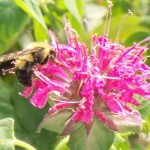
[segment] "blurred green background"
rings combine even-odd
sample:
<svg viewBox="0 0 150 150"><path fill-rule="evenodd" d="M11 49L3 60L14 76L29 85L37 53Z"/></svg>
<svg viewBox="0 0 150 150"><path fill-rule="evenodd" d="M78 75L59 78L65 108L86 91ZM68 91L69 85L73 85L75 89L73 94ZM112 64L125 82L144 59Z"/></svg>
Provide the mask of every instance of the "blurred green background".
<svg viewBox="0 0 150 150"><path fill-rule="evenodd" d="M79 36L80 41L85 42L89 48L90 46L92 34L103 35L105 23L105 18L107 11L107 4L106 0L0 0L0 55L23 49L32 41L44 41L46 40L50 42L49 36L47 31L50 30L54 31L60 42L65 43L66 41L64 27L65 17L69 21L75 30L79 33L80 37ZM37 133L37 129L44 116L48 111L49 106L41 110L33 107L28 101L17 94L22 91L23 88L21 84L16 80L15 75L7 73L4 77L1 71L0 76L0 119L10 117L15 120L15 136L19 139L25 141L40 150L53 150L57 144L61 139L59 138L57 133L47 131L43 129L40 133ZM112 17L109 34L108 37L114 41L116 37L117 33L125 15L129 9L133 12L133 16L128 16L124 22L121 30L119 42L127 46L131 46L134 42L138 42L150 35L150 0L113 0ZM132 135L124 134L117 137L112 149L113 150L129 150L133 149L139 150L143 149L147 150L150 146L148 138L141 138L139 141L139 135ZM150 102L145 102L140 98L142 106L139 110L141 112L141 116L149 122L150 118ZM0 63L0 69L10 67L10 63ZM148 50L146 56L150 53ZM150 64L149 58L147 63ZM17 148L15 149L21 150L21 148ZM68 149L66 146L64 150Z"/></svg>

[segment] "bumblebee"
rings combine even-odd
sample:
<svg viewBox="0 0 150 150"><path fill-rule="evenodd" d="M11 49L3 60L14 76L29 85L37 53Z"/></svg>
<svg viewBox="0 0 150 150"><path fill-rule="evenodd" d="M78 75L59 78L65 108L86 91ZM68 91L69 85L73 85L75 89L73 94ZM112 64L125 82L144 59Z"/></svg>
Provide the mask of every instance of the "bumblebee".
<svg viewBox="0 0 150 150"><path fill-rule="evenodd" d="M56 57L56 51L52 50L51 49L49 44L40 42L32 42L34 43L30 43L27 47L27 49L16 52L1 56L0 58L0 62L5 62L11 60L15 60L14 67L14 71L18 80L22 85L30 87L31 85L32 87L32 81L33 67L34 67L38 64L42 65L46 64L48 60L50 60L54 61Z"/></svg>

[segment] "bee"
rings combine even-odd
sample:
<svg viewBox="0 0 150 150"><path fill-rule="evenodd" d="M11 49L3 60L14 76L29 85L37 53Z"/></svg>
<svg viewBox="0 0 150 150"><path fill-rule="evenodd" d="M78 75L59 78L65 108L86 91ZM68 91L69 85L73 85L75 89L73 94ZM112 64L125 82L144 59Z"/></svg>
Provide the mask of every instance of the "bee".
<svg viewBox="0 0 150 150"><path fill-rule="evenodd" d="M0 62L6 62L10 60L15 60L14 67L14 71L19 82L23 85L28 87L32 86L32 81L33 67L34 67L38 64L42 65L46 64L48 60L50 60L54 61L56 57L56 52L55 50L51 50L50 46L48 43L36 42L32 42L34 43L30 43L25 50L18 51L13 53L7 54L0 57Z"/></svg>

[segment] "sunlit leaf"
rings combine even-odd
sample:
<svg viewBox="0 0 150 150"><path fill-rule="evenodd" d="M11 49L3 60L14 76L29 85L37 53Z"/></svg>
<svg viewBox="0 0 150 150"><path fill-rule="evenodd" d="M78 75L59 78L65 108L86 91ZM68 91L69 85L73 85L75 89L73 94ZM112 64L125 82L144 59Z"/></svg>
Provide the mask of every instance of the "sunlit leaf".
<svg viewBox="0 0 150 150"><path fill-rule="evenodd" d="M34 24L33 28L34 26L33 30L34 28L34 33L36 41L42 41L49 40L49 38L47 36L47 31L46 33L44 28L42 28L41 24L34 19Z"/></svg>
<svg viewBox="0 0 150 150"><path fill-rule="evenodd" d="M14 145L13 141L15 137L14 136L14 130L13 132L14 128L14 123L13 119L9 118L4 119L0 120L0 149L3 150L8 150L6 149L10 150L8 149L14 150Z"/></svg>
<svg viewBox="0 0 150 150"><path fill-rule="evenodd" d="M67 9L69 10L70 14L68 12L67 16L69 16L69 21L70 19L71 24L73 27L80 35L83 34L83 24L82 20L83 14L83 4L82 0L78 1L80 0L64 0L64 4L65 4Z"/></svg>
<svg viewBox="0 0 150 150"><path fill-rule="evenodd" d="M114 17L112 18L110 28L108 33L108 37L113 41L115 40L117 35L119 31L120 26L121 28L119 36L119 42L123 42L132 34L136 32L143 31L147 31L149 30L145 28L140 25L141 20L142 19L134 15L132 16L128 16L123 23L121 27L122 20L123 22L124 15L120 15L116 17ZM102 35L104 32L104 28L105 24L101 25L100 27L96 28L95 32L99 34L100 35Z"/></svg>
<svg viewBox="0 0 150 150"><path fill-rule="evenodd" d="M149 107L150 109L150 101L145 99L145 98L142 97L138 95L134 95L136 96L134 97L140 101L140 107L138 108L138 112L139 111L142 118L142 119L146 119L150 114Z"/></svg>
<svg viewBox="0 0 150 150"><path fill-rule="evenodd" d="M150 34L147 32L137 32L135 33L130 35L125 42L126 47L127 46L129 46L134 45L132 44L136 42L137 43L143 40L149 36L150 36Z"/></svg>
<svg viewBox="0 0 150 150"><path fill-rule="evenodd" d="M38 22L39 23L38 27L40 28L38 29L42 31L40 31L42 34L42 36L40 36L40 39L38 35L35 34L39 34L39 32L36 32L34 33L37 38L36 40L39 41L43 41L47 39L49 39L48 36L47 28L45 23L44 20L42 13L38 4L36 0L23 0L25 1L19 0L14 0L19 7L21 8L29 15L37 21L36 25L37 27ZM37 29L34 30L37 31Z"/></svg>
<svg viewBox="0 0 150 150"><path fill-rule="evenodd" d="M85 3L84 10L84 19L86 19L85 26L85 27L87 30L87 32L91 32L92 31L97 27L103 23L103 18L106 14L106 10L107 12L106 8L95 3L90 2L86 2L88 3Z"/></svg>
<svg viewBox="0 0 150 150"><path fill-rule="evenodd" d="M59 142L54 150L69 150L69 149L67 145L67 144L69 140L69 136L68 136L64 138Z"/></svg>
<svg viewBox="0 0 150 150"><path fill-rule="evenodd" d="M82 11L83 13L82 8L83 8L82 5L83 7L82 0L78 1L79 0L64 0L64 2L67 8L70 12L76 19L80 24L82 20Z"/></svg>
<svg viewBox="0 0 150 150"><path fill-rule="evenodd" d="M150 126L148 122L146 121L144 121L142 125L143 129L142 127L142 132L146 134L148 137L148 133L150 132Z"/></svg>
<svg viewBox="0 0 150 150"><path fill-rule="evenodd" d="M17 39L22 32L25 28L26 25L28 24L29 20L28 16L15 4L13 0L1 0L0 3L0 54L4 53L7 50L15 43L18 39Z"/></svg>

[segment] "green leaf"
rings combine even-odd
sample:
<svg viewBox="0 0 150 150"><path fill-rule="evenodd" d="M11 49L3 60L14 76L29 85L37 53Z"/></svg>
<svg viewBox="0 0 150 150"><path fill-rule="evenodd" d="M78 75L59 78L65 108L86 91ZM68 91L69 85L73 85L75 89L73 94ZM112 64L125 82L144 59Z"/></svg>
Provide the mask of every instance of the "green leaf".
<svg viewBox="0 0 150 150"><path fill-rule="evenodd" d="M38 24L39 30L41 30L42 38L40 35L40 39L38 35L36 35L40 32L36 32L34 33L37 41L43 41L47 39L47 40L49 39L48 32L46 25L44 21L44 19L42 13L38 4L36 0L23 0L25 1L19 0L14 0L18 6L22 8L25 12L37 21L39 23L35 23ZM34 30L37 31L37 29Z"/></svg>
<svg viewBox="0 0 150 150"><path fill-rule="evenodd" d="M84 124L80 124L82 123L78 124L77 123L76 130L70 135L70 139L68 145L71 150L85 150L86 148L87 139L86 130Z"/></svg>
<svg viewBox="0 0 150 150"><path fill-rule="evenodd" d="M113 142L114 138L114 133L109 130L109 129L104 126L102 122L97 119L95 119L92 125L88 134L87 133L86 129L84 124L78 124L75 131L70 135L69 148L72 150L100 150L100 149L104 150L108 150L111 146Z"/></svg>
<svg viewBox="0 0 150 150"><path fill-rule="evenodd" d="M145 100L143 102L142 100L141 107L140 106L139 111L141 115L142 118L145 119L150 115L150 111L149 110L150 106L150 102Z"/></svg>
<svg viewBox="0 0 150 150"><path fill-rule="evenodd" d="M103 18L106 14L107 13L107 9L103 6L96 4L98 3L86 2L84 8L84 16L87 22L85 24L85 30L87 25L87 32L91 32L97 27L101 24L103 23Z"/></svg>
<svg viewBox="0 0 150 150"><path fill-rule="evenodd" d="M14 150L14 145L26 148L26 149L35 150L35 148L34 148L30 145L22 141L16 139L14 135L14 120L10 118L8 118L0 120L0 134L1 132L0 137L0 148L3 150Z"/></svg>
<svg viewBox="0 0 150 150"><path fill-rule="evenodd" d="M41 24L34 19L34 26L33 30L34 28L34 33L36 41L42 41L49 40L49 38L47 36L47 31L46 33L44 28L42 28Z"/></svg>
<svg viewBox="0 0 150 150"><path fill-rule="evenodd" d="M36 108L30 104L30 101L22 97L17 93L22 92L22 87L15 78L15 76L11 74L9 75L3 76L9 80L5 81L5 85L0 79L0 118L10 117L14 119L15 121L15 134L20 140L25 141L38 148L38 150L42 150L53 149L59 139L57 138L58 134L54 132L46 131L48 130L43 130L39 133L37 133L37 130L38 126L42 120L44 115L48 111L49 107L45 107L45 108L41 110Z"/></svg>
<svg viewBox="0 0 150 150"><path fill-rule="evenodd" d="M82 35L83 33L83 25L80 24L74 17L75 16L70 16L69 19L70 17L70 21L71 25L73 28L74 29L80 34L78 35ZM68 14L68 16L69 16L69 15Z"/></svg>
<svg viewBox="0 0 150 150"><path fill-rule="evenodd" d="M15 150L14 144L13 141L9 141L11 142L4 142L0 144L0 150Z"/></svg>
<svg viewBox="0 0 150 150"><path fill-rule="evenodd" d="M48 130L60 133L63 131L65 127L65 123L72 114L72 112L70 111L61 111L59 112L54 115L50 115L49 113L45 116L43 120L39 126L38 130L40 131L43 127L44 128Z"/></svg>
<svg viewBox="0 0 150 150"><path fill-rule="evenodd" d="M150 16L149 15L147 16L143 16L142 19L141 25L142 25L149 28L150 26Z"/></svg>
<svg viewBox="0 0 150 150"><path fill-rule="evenodd" d="M87 147L87 150L93 150L91 149L97 150L101 149L106 150L108 150L111 146L114 140L114 136L115 137L113 132L111 132L108 128L107 129L101 121L98 120L100 119L96 119L95 121L94 119L94 122L90 132L88 136L88 139L86 147Z"/></svg>
<svg viewBox="0 0 150 150"><path fill-rule="evenodd" d="M141 132L142 128L142 120L140 115L138 111L134 110L135 111L130 112L127 117L121 116L122 115L112 114L107 114L107 118L108 116L114 123L117 127L120 133L130 132L137 133Z"/></svg>
<svg viewBox="0 0 150 150"><path fill-rule="evenodd" d="M114 142L117 143L121 143L125 142L125 140L121 135L120 133L115 133L115 138ZM128 134L126 135L127 137L128 135ZM130 132L126 132L128 133ZM131 134L129 134L129 135L130 135Z"/></svg>
<svg viewBox="0 0 150 150"><path fill-rule="evenodd" d="M119 43L122 42L124 43L125 41L130 35L135 33L136 32L143 31L147 31L149 30L145 28L140 25L141 21L141 18L138 17L134 15L132 16L128 16L125 20L121 28L120 34L119 37ZM112 18L109 32L108 37L110 39L113 41L115 40L118 32L121 25L122 20L123 22L124 15L120 15L116 17L114 17ZM103 35L104 31L104 26L106 25L102 24L103 25L95 29L95 32L99 34L97 35Z"/></svg>
<svg viewBox="0 0 150 150"><path fill-rule="evenodd" d="M83 6L82 0L78 1L80 0L64 0L64 3L69 11L80 24L83 24L81 23L82 19L82 12L83 14L82 7L83 9L82 5Z"/></svg>
<svg viewBox="0 0 150 150"><path fill-rule="evenodd" d="M143 129L142 127L142 132L146 134L148 137L148 133L150 132L150 126L148 122L146 121L144 121L142 125Z"/></svg>
<svg viewBox="0 0 150 150"><path fill-rule="evenodd" d="M0 54L1 54L8 50L17 40L17 39L22 32L25 28L28 23L29 23L29 19L27 15L12 1L14 0L0 0L0 34L1 38L0 39Z"/></svg>
<svg viewBox="0 0 150 150"><path fill-rule="evenodd" d="M136 33L134 32L144 31L148 31L148 29L144 28L140 25L141 21L141 18L138 17L134 15L132 16L128 16L125 20L121 28L120 36L118 37L120 37L119 42L122 41L120 42L124 42L130 35ZM109 35L112 35L110 36L114 38L112 39L116 39L116 36L120 26L121 26L121 23L123 20L124 15L116 17L114 17L111 22L110 30Z"/></svg>
<svg viewBox="0 0 150 150"><path fill-rule="evenodd" d="M135 98L139 101L140 101L140 108L139 106L138 110L140 113L142 119L146 119L150 114L149 107L150 109L150 101L148 100L147 100L141 96L137 95L134 95Z"/></svg>
<svg viewBox="0 0 150 150"><path fill-rule="evenodd" d="M76 31L81 35L83 34L83 25L82 21L83 9L83 4L82 0L78 1L80 0L64 0L64 3L67 8L68 9L70 13L67 14L67 17L69 17L69 22L70 20L71 24Z"/></svg>
<svg viewBox="0 0 150 150"><path fill-rule="evenodd" d="M69 150L68 146L67 145L67 144L69 140L69 136L68 136L64 138L58 143L58 144L54 150Z"/></svg>
<svg viewBox="0 0 150 150"><path fill-rule="evenodd" d="M130 35L125 42L126 47L127 46L129 46L133 45L134 42L138 43L139 42L146 38L150 35L148 32L137 32L135 33Z"/></svg>
<svg viewBox="0 0 150 150"><path fill-rule="evenodd" d="M0 149L5 150L14 150L14 142L13 144L14 136L14 130L13 132L14 127L14 123L13 119L9 118L4 119L0 120Z"/></svg>
<svg viewBox="0 0 150 150"><path fill-rule="evenodd" d="M122 13L123 15L123 13L127 13L128 10L130 10L128 9L133 10L132 5L134 4L129 1L125 0L117 0L113 2L113 15L116 15L114 16L119 15Z"/></svg>
<svg viewBox="0 0 150 150"><path fill-rule="evenodd" d="M11 99L10 101L11 97L11 93L9 89L9 85L8 87L7 84L5 84L0 78L0 86L1 84L0 89L0 111L1 109L0 114L0 118L11 117L13 118L14 116L14 110L12 105L11 104Z"/></svg>
<svg viewBox="0 0 150 150"><path fill-rule="evenodd" d="M1 132L0 136L0 140L3 140L4 138L7 139L12 139L10 140L14 139L14 131L13 133L14 125L14 120L10 118L8 118L0 120L0 130L1 130L0 134Z"/></svg>
<svg viewBox="0 0 150 150"><path fill-rule="evenodd" d="M114 150L113 148L115 148L115 150L121 149L119 150L130 150L131 148L131 147L128 141L128 137L126 135L124 138L124 141L120 141L117 139L116 141L116 138L114 144L113 142L113 147L112 146L110 150ZM117 136L117 138L118 138L118 137Z"/></svg>

